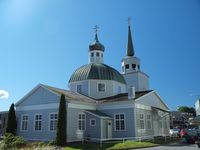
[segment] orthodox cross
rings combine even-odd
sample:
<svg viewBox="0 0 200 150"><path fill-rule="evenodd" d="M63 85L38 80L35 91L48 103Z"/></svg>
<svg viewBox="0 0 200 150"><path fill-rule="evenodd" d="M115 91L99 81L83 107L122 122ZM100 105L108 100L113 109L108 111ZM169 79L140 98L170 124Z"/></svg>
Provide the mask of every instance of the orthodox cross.
<svg viewBox="0 0 200 150"><path fill-rule="evenodd" d="M94 29L96 34L97 34L99 28L96 24L95 27L92 29Z"/></svg>

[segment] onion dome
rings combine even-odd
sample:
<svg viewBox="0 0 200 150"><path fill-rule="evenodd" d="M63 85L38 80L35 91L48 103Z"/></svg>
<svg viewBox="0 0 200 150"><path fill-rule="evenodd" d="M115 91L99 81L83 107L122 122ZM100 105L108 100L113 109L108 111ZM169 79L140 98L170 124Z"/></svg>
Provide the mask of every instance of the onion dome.
<svg viewBox="0 0 200 150"><path fill-rule="evenodd" d="M103 45L99 42L97 33L95 34L95 38L94 42L89 45L89 51L98 50L103 51L103 53L105 49Z"/></svg>
<svg viewBox="0 0 200 150"><path fill-rule="evenodd" d="M116 70L113 68L104 64L100 63L90 63L92 64L88 64L81 67L76 70L75 71L72 75L69 81L69 83L70 83L78 81L89 80L113 80L119 82L123 84L126 84L124 77Z"/></svg>

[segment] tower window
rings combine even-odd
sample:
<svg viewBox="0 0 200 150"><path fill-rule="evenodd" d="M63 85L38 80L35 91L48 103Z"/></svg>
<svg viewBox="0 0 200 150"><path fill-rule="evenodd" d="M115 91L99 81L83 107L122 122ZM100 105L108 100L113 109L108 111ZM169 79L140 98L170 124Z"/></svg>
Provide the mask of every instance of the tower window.
<svg viewBox="0 0 200 150"><path fill-rule="evenodd" d="M132 68L135 69L136 68L136 64L132 64Z"/></svg>
<svg viewBox="0 0 200 150"><path fill-rule="evenodd" d="M95 56L94 55L94 53L91 53L91 57Z"/></svg>
<svg viewBox="0 0 200 150"><path fill-rule="evenodd" d="M99 56L99 52L98 53L97 51L96 56Z"/></svg>
<svg viewBox="0 0 200 150"><path fill-rule="evenodd" d="M129 69L129 64L126 64L125 67L125 69Z"/></svg>
<svg viewBox="0 0 200 150"><path fill-rule="evenodd" d="M77 85L77 91L78 93L82 93L82 85Z"/></svg>
<svg viewBox="0 0 200 150"><path fill-rule="evenodd" d="M103 57L103 53L102 52L101 57Z"/></svg>
<svg viewBox="0 0 200 150"><path fill-rule="evenodd" d="M98 91L101 92L105 92L105 84L103 83L98 83Z"/></svg>
<svg viewBox="0 0 200 150"><path fill-rule="evenodd" d="M138 69L140 70L140 65L138 65Z"/></svg>

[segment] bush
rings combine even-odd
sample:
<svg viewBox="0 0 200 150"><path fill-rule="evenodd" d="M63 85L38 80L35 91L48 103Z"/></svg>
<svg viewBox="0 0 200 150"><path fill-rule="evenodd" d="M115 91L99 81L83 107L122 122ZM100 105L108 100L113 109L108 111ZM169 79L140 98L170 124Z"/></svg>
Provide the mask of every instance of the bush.
<svg viewBox="0 0 200 150"><path fill-rule="evenodd" d="M47 143L43 142L38 142L37 145L39 147L43 147L47 146Z"/></svg>
<svg viewBox="0 0 200 150"><path fill-rule="evenodd" d="M0 149L16 148L20 148L21 147L26 146L26 142L23 138L18 136L14 136L14 135L10 133L6 133L8 134L5 134L5 136L2 140L0 144Z"/></svg>
<svg viewBox="0 0 200 150"><path fill-rule="evenodd" d="M55 146L56 145L56 141L55 140L53 141L49 141L47 145L50 146Z"/></svg>

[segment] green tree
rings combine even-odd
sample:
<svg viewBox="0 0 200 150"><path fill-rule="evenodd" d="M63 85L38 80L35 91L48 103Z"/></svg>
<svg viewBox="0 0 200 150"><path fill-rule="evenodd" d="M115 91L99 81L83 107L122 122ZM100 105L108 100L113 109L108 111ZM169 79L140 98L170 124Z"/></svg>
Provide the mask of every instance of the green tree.
<svg viewBox="0 0 200 150"><path fill-rule="evenodd" d="M195 115L196 117L196 112L194 108L193 107L181 106L178 108L179 113L180 112L192 113L194 117Z"/></svg>
<svg viewBox="0 0 200 150"><path fill-rule="evenodd" d="M59 109L58 118L57 129L56 140L56 144L59 146L64 146L66 143L66 104L65 97L62 93L60 100Z"/></svg>
<svg viewBox="0 0 200 150"><path fill-rule="evenodd" d="M8 115L7 125L6 129L6 133L13 133L11 134L16 135L17 124L15 111L14 104L11 104Z"/></svg>

